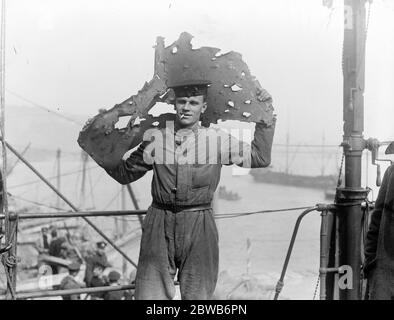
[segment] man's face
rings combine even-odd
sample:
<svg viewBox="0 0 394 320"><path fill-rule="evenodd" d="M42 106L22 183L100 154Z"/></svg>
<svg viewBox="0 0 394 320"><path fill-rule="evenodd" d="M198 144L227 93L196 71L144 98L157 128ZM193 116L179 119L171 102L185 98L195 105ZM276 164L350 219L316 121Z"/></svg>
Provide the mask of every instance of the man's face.
<svg viewBox="0 0 394 320"><path fill-rule="evenodd" d="M97 251L100 255L103 255L105 252L105 248L99 247L98 246Z"/></svg>
<svg viewBox="0 0 394 320"><path fill-rule="evenodd" d="M175 108L177 116L176 119L178 124L183 128L188 128L193 126L199 121L201 113L205 111L207 107L206 102L204 102L204 98L203 94L198 96L184 97L176 97L175 102Z"/></svg>
<svg viewBox="0 0 394 320"><path fill-rule="evenodd" d="M93 270L94 277L95 276L101 276L104 270L101 266L95 266Z"/></svg>

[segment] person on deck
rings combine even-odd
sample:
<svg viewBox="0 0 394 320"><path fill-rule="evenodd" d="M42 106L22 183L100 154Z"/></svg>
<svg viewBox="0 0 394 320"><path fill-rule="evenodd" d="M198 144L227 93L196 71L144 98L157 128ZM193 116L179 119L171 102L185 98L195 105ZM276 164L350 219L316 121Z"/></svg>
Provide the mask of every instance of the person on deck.
<svg viewBox="0 0 394 320"><path fill-rule="evenodd" d="M64 278L62 280L59 288L60 290L75 289L83 288L83 284L79 283L76 279L76 277L80 270L80 264L76 262L73 262L68 266L69 274ZM80 295L78 294L73 294L71 295L66 295L62 296L63 300L80 300Z"/></svg>
<svg viewBox="0 0 394 320"><path fill-rule="evenodd" d="M49 248L51 240L51 237L49 233L48 232L48 227L42 227L41 230L41 234L39 239L37 240L36 245L37 251L41 254L48 254L49 252Z"/></svg>
<svg viewBox="0 0 394 320"><path fill-rule="evenodd" d="M51 242L50 242L48 251L49 255L56 257L61 257L61 247L64 242L66 242L65 238L61 236L58 236L58 233L56 229L52 229L51 234ZM51 264L53 274L58 274L59 270L59 266L55 264Z"/></svg>
<svg viewBox="0 0 394 320"><path fill-rule="evenodd" d="M125 298L125 291L119 290L117 291L110 291L105 293L104 296L104 300L124 300ZM109 286L118 286L121 284L119 283L120 277L120 273L116 271L112 270L108 275L108 282Z"/></svg>
<svg viewBox="0 0 394 320"><path fill-rule="evenodd" d="M103 169L120 184L127 184L137 180L150 170L154 170L151 193L153 201L147 212L144 221L136 279L135 299L173 299L175 295L174 278L177 272L182 299L210 299L214 292L218 275L218 233L212 210L212 199L219 182L222 165L236 164L243 167L252 168L267 167L271 161L271 154L276 118L268 125L262 122L256 123L254 137L251 146L238 140L223 130L203 127L199 124L200 116L207 109L208 81L191 79L189 81L171 86L175 94L175 122L163 129L157 129L154 134L155 140L145 139L127 159L119 159L118 165ZM259 100L271 105L272 97L262 88L259 93ZM185 150L190 151L188 157L194 152L202 161L192 163L185 159ZM208 137L216 139L214 143L205 144L198 142ZM160 159L161 154L172 156L172 160ZM156 139L157 133L164 139Z"/></svg>
<svg viewBox="0 0 394 320"><path fill-rule="evenodd" d="M363 269L365 278L368 278L368 288L367 297L371 300L394 300L394 165L390 165L386 171L375 203L375 207L371 215L370 224L364 249L365 259ZM392 153L387 150L394 150L394 141L387 149L386 154Z"/></svg>
<svg viewBox="0 0 394 320"><path fill-rule="evenodd" d="M66 241L61 244L61 248L60 257L67 260L74 262L81 263L83 262L79 255L78 254L76 247L75 247L68 242Z"/></svg>
<svg viewBox="0 0 394 320"><path fill-rule="evenodd" d="M104 241L100 241L96 243L96 248L93 253L92 253L85 257L86 265L86 269L85 278L84 280L87 286L89 286L92 278L93 276L93 270L96 265L101 265L105 269L106 267L110 267L111 265L108 260L105 250L105 249L107 245Z"/></svg>
<svg viewBox="0 0 394 320"><path fill-rule="evenodd" d="M98 262L94 265L93 270L93 274L89 284L88 287L100 287L107 286L109 285L107 277L103 274L104 271L106 266ZM100 300L104 299L105 292L97 292L91 294L91 299L94 300Z"/></svg>

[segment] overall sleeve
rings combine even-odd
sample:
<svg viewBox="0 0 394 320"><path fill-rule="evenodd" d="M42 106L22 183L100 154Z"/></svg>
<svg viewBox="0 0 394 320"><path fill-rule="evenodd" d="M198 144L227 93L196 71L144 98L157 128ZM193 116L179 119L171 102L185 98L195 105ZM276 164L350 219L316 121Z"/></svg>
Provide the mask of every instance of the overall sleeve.
<svg viewBox="0 0 394 320"><path fill-rule="evenodd" d="M144 176L147 171L152 170L153 165L148 163L144 161L144 151L146 147L150 142L148 141L143 141L135 151L125 160L121 159L121 160L117 166L110 169L105 169L108 174L117 181L122 184L127 184L135 181Z"/></svg>
<svg viewBox="0 0 394 320"><path fill-rule="evenodd" d="M222 160L228 159L228 163L226 161L222 164L235 164L241 167L248 168L257 168L270 166L271 160L271 155L273 140L275 129L275 121L269 126L262 123L256 123L255 127L254 138L251 145L239 140L232 135L228 135L228 140L221 144Z"/></svg>
<svg viewBox="0 0 394 320"><path fill-rule="evenodd" d="M372 213L369 228L367 235L366 240L364 251L365 255L364 269L364 273L367 277L368 272L375 266L376 262L376 256L380 225L381 221L382 214L384 207L388 184L391 176L392 167L386 170L382 183L382 185L379 191L378 196L375 203L375 208Z"/></svg>

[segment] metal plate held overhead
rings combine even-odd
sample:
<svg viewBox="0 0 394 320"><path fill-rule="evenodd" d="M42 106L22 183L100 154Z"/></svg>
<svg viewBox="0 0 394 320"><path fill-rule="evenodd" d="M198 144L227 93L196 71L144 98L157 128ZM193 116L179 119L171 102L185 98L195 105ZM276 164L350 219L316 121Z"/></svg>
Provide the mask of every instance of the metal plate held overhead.
<svg viewBox="0 0 394 320"><path fill-rule="evenodd" d="M260 94L263 90L255 77L251 75L248 67L239 53L232 51L224 54L220 54L220 49L211 47L203 47L193 50L191 42L192 36L187 33L182 33L179 39L162 51L159 61L157 61L165 74L166 85L171 86L178 83L186 83L192 79L207 80L211 82L208 90L207 109L202 118L202 125L207 127L212 123L217 123L218 119L225 120L236 120L250 122L263 122L267 124L271 124L273 117L273 109L271 103L264 102Z"/></svg>
<svg viewBox="0 0 394 320"><path fill-rule="evenodd" d="M80 133L78 140L79 145L100 165L108 169L116 165L125 153L142 142L143 133L149 128L158 127L164 127L166 120L174 120L174 114L162 114L156 117L147 113L158 102L165 102L171 105L174 101L174 94L172 90L167 88L175 83L184 83L191 80L204 79L210 81L207 100L208 107L201 119L202 125L208 127L211 123L215 123L219 120L236 120L248 122L263 122L269 126L273 121L273 113L272 100L267 98L264 91L257 80L251 74L240 53L232 52L224 54L219 54L220 49L211 47L204 47L197 49L193 49L191 43L192 36L187 33L182 33L177 41L165 48L163 37L158 37L155 50L154 76L139 92L107 111L103 110L86 124ZM115 125L121 116L131 116L129 122L125 128L117 129ZM141 120L138 125L134 125L137 117Z"/></svg>
<svg viewBox="0 0 394 320"><path fill-rule="evenodd" d="M394 141L390 143L385 152L385 154L394 154Z"/></svg>

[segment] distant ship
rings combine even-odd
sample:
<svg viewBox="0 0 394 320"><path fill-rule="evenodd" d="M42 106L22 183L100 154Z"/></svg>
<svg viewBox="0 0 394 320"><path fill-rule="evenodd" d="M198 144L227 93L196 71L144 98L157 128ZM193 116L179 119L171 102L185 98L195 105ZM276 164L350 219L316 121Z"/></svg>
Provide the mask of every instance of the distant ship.
<svg viewBox="0 0 394 320"><path fill-rule="evenodd" d="M337 177L334 175L325 175L311 176L303 175L291 174L284 172L260 169L255 169L250 171L250 173L253 177L256 182L260 182L274 184L294 186L308 188L327 190L336 188L336 183Z"/></svg>
<svg viewBox="0 0 394 320"><path fill-rule="evenodd" d="M227 191L225 186L220 186L218 192L218 196L221 200L222 199L233 201L239 200L241 198L238 193L231 191Z"/></svg>
<svg viewBox="0 0 394 320"><path fill-rule="evenodd" d="M306 175L290 173L289 156L290 154L289 147L297 147L296 151L301 145L290 145L289 140L289 132L287 132L286 144L281 146L286 147L286 169L283 171L274 171L270 169L262 169L264 168L250 170L250 174L256 182L260 182L272 184L284 185L308 188L319 189L324 191L327 198L333 196L330 194L336 190L338 177L333 174L328 175L324 174L325 170L325 147L333 147L325 144L324 133L322 139L322 145L303 145L310 148L312 147L321 149L322 164L321 173L320 175ZM297 151L293 154L295 155Z"/></svg>

